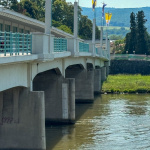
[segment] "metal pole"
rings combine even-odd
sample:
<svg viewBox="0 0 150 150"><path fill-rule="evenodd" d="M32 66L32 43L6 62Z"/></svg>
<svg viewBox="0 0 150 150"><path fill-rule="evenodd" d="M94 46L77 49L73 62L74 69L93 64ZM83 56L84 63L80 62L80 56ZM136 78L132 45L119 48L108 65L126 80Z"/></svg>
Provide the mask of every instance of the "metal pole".
<svg viewBox="0 0 150 150"><path fill-rule="evenodd" d="M45 5L45 34L50 34L51 32L51 22L52 18L51 13L52 5L51 0L46 0Z"/></svg>
<svg viewBox="0 0 150 150"><path fill-rule="evenodd" d="M100 38L100 46L102 49L103 43L103 27L101 27Z"/></svg>
<svg viewBox="0 0 150 150"><path fill-rule="evenodd" d="M95 44L95 29L96 23L96 19L94 17L93 22L93 32L92 39L92 43Z"/></svg>
<svg viewBox="0 0 150 150"><path fill-rule="evenodd" d="M78 7L77 2L74 2L74 38L77 38L78 36Z"/></svg>

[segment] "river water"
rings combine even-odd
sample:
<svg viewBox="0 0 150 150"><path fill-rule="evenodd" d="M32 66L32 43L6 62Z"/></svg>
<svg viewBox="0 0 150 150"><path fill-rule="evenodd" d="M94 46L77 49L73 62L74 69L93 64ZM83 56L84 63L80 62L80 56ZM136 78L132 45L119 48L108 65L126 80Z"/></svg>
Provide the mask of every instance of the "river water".
<svg viewBox="0 0 150 150"><path fill-rule="evenodd" d="M46 128L46 138L47 150L150 150L150 95L146 94L123 95L103 95L96 97L94 103L90 104L76 104L76 122L74 125L52 126Z"/></svg>

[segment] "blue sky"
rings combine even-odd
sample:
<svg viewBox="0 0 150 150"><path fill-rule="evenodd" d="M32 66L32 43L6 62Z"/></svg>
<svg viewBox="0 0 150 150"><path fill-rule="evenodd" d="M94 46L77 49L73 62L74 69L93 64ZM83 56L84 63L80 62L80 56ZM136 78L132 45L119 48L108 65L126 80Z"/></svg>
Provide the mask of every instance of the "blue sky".
<svg viewBox="0 0 150 150"><path fill-rule="evenodd" d="M150 0L107 0L101 1L103 0L97 0L97 7L101 7L102 6L102 2L105 2L107 5L107 7L124 8L129 8L144 7L149 6L150 8ZM91 2L92 4L92 0L79 0L79 1L79 5L83 7L90 7L92 6ZM73 4L75 0L65 0L68 2L72 2ZM77 2L78 0L76 0Z"/></svg>

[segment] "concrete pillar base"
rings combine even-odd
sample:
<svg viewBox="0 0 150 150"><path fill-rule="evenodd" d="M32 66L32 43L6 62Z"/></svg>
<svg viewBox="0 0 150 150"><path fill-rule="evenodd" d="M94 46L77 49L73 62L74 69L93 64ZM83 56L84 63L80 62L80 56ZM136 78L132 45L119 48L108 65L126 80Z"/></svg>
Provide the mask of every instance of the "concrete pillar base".
<svg viewBox="0 0 150 150"><path fill-rule="evenodd" d="M107 77L106 76L106 67L102 67L101 70L101 81L104 82L105 81Z"/></svg>
<svg viewBox="0 0 150 150"><path fill-rule="evenodd" d="M75 83L74 79L65 79L62 75L56 74L57 73L53 70L49 71L45 72L47 73L40 74L36 76L33 82L33 87L34 91L44 91L45 95L45 121L47 125L50 124L67 124L74 123L75 121Z"/></svg>
<svg viewBox="0 0 150 150"><path fill-rule="evenodd" d="M0 120L1 124L0 125L0 149L5 150L18 150L30 150L46 150L45 135L45 122L44 124L45 117L44 92L30 92L25 88L18 87L16 88L10 89L3 92L1 92L0 101L2 105L3 102L3 104L0 108L1 117Z"/></svg>
<svg viewBox="0 0 150 150"><path fill-rule="evenodd" d="M104 62L104 66L106 67L106 78L109 74L109 62Z"/></svg>
<svg viewBox="0 0 150 150"><path fill-rule="evenodd" d="M102 85L101 80L101 69L95 69L94 72L94 94L100 94Z"/></svg>
<svg viewBox="0 0 150 150"><path fill-rule="evenodd" d="M92 70L87 71L87 70L79 68L68 68L66 71L66 77L69 78L75 78L75 96L76 102L84 103L89 102L93 102L94 98L94 71Z"/></svg>

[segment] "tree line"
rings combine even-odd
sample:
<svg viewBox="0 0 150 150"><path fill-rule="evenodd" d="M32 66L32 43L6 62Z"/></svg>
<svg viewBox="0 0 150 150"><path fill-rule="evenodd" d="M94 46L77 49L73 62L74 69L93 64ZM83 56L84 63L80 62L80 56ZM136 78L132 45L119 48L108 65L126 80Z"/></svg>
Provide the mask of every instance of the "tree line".
<svg viewBox="0 0 150 150"><path fill-rule="evenodd" d="M73 34L74 14L74 5L71 3L66 2L66 0L52 0L52 26L56 27L62 30L71 34ZM32 18L45 22L45 0L20 0L20 2L19 2L16 0L0 0L0 5L2 5L6 8L10 9L25 15ZM78 25L79 31L78 29L78 34L80 38L90 40L88 39L92 39L92 22L88 17L81 14L82 10L80 6L79 8L78 17L79 21ZM96 25L96 39L100 39L100 31Z"/></svg>
<svg viewBox="0 0 150 150"><path fill-rule="evenodd" d="M149 37L150 39L148 32L147 33L147 28L145 26L146 21L145 16L143 11L138 11L138 13L136 15L132 12L130 16L130 32L128 33L127 34L125 38L125 51L128 51L129 54L134 54L132 53L141 54L149 54L150 52Z"/></svg>
<svg viewBox="0 0 150 150"><path fill-rule="evenodd" d="M138 11L138 12L136 15L133 11L130 15L130 32L126 34L125 38L115 41L114 46L114 50L112 50L116 53L121 53L126 54L124 53L133 54L142 54L149 55L150 53L150 36L148 32L146 27L145 26L146 21L147 23L147 19L145 19L145 16L143 11Z"/></svg>

